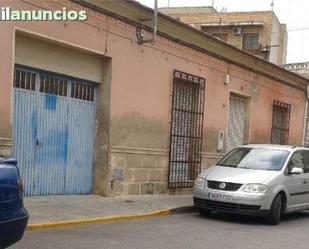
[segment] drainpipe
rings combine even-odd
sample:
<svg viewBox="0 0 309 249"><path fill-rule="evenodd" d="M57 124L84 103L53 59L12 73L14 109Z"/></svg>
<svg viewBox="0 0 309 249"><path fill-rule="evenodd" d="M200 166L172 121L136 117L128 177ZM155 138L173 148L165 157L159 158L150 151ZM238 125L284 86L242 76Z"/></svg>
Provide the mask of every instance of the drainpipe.
<svg viewBox="0 0 309 249"><path fill-rule="evenodd" d="M157 33L157 26L158 8L158 1L156 0L154 0L154 8L153 25L153 31L152 38L148 39L144 39L144 30L140 27L137 28L137 34L138 44L150 43L154 44L156 39Z"/></svg>

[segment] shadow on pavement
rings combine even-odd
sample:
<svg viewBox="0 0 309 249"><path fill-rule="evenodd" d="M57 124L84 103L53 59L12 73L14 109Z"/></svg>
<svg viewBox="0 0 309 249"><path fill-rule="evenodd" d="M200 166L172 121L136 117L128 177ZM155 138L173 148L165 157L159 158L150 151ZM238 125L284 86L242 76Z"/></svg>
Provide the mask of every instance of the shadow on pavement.
<svg viewBox="0 0 309 249"><path fill-rule="evenodd" d="M218 221L228 223L233 223L247 225L254 225L269 226L266 222L266 218L259 217L255 217L243 215L238 215L228 214L216 212L212 212L211 214L205 215L195 214L196 217L214 221ZM282 224L299 221L300 220L309 220L309 211L302 211L304 212L300 212L282 215L284 216L281 219L281 224Z"/></svg>

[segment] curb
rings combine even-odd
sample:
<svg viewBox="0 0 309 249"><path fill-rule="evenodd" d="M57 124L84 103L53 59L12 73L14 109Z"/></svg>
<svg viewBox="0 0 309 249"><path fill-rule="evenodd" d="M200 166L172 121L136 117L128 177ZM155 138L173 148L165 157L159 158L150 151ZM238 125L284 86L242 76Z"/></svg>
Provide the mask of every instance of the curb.
<svg viewBox="0 0 309 249"><path fill-rule="evenodd" d="M55 228L60 228L65 227L82 225L99 223L117 221L121 221L137 219L160 216L165 216L183 213L189 213L194 212L197 210L192 206L188 206L184 207L181 207L172 209L168 209L158 210L151 212L139 214L124 215L114 216L110 216L102 217L87 219L74 220L60 221L43 223L33 224L29 224L26 229L28 231L40 230L44 229Z"/></svg>
<svg viewBox="0 0 309 249"><path fill-rule="evenodd" d="M185 207L173 208L175 209L170 209L170 215L178 214L193 213L198 211L198 209L194 206L183 206Z"/></svg>

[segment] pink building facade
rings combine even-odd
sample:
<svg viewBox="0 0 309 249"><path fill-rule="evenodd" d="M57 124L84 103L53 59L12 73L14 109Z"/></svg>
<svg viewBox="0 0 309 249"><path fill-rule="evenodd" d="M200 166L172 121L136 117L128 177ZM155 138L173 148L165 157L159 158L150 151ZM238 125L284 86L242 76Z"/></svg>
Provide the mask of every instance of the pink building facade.
<svg viewBox="0 0 309 249"><path fill-rule="evenodd" d="M30 21L0 22L0 33L1 39L0 56L0 148L2 153L12 153L19 157L28 195L97 193L103 195L113 195L150 194L187 191L192 185L199 170L211 166L230 148L245 143L275 143L302 144L304 138L306 107L306 92L308 80L282 69L272 75L264 73L260 69L274 66L252 56L252 60L257 60L257 69L249 69L236 58L232 61L201 50L194 46L187 46L167 38L159 28L159 35L154 45L150 44L139 45L136 40L136 25L125 21L117 15L110 14L68 1L58 2L42 2L37 0L30 3L22 1L7 1L1 4L18 10L41 9L87 9L88 19L80 22L56 21L40 22ZM250 58L248 54L214 39L213 43ZM288 75L290 79L282 80L277 74ZM137 10L143 7L132 4ZM180 24L184 30L191 29ZM144 9L150 16L152 11Z"/></svg>

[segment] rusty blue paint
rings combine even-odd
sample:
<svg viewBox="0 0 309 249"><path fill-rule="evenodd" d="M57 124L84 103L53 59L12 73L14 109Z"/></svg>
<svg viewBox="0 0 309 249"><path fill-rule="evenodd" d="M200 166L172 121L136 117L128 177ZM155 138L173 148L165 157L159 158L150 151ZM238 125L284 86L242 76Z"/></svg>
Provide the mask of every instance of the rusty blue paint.
<svg viewBox="0 0 309 249"><path fill-rule="evenodd" d="M95 102L86 101L78 99L73 99L69 97L55 96L39 92L37 86L36 91L14 88L14 155L18 158L22 176L25 182L25 195L73 194L87 194L91 192L92 186L93 152L95 136L95 124L96 106ZM70 81L67 88L70 89Z"/></svg>
<svg viewBox="0 0 309 249"><path fill-rule="evenodd" d="M66 192L71 194L78 193L89 193L92 189L92 171L93 153L92 149L94 145L95 112L94 103L80 100L75 100L69 103L69 116L68 123L69 137L68 156L66 178Z"/></svg>
<svg viewBox="0 0 309 249"><path fill-rule="evenodd" d="M31 123L32 133L32 137L35 142L37 135L37 111L33 111L32 116Z"/></svg>
<svg viewBox="0 0 309 249"><path fill-rule="evenodd" d="M13 131L14 143L13 154L18 160L20 171L25 183L25 192L30 195L34 194L33 193L34 185L34 177L36 173L35 164L34 165L35 158L35 154L36 122L36 94L33 92L21 90L14 90L14 120Z"/></svg>
<svg viewBox="0 0 309 249"><path fill-rule="evenodd" d="M65 194L65 175L67 159L67 142L68 138L67 131L67 118L68 99L64 98L59 98L55 107L55 109L45 109L46 95L42 94L39 94L38 99L38 112L37 125L38 129L37 136L37 143L35 157L35 162L37 174L35 193L46 195L47 194Z"/></svg>
<svg viewBox="0 0 309 249"><path fill-rule="evenodd" d="M45 109L52 110L56 110L57 102L58 97L55 95L46 95L44 96L45 100Z"/></svg>

